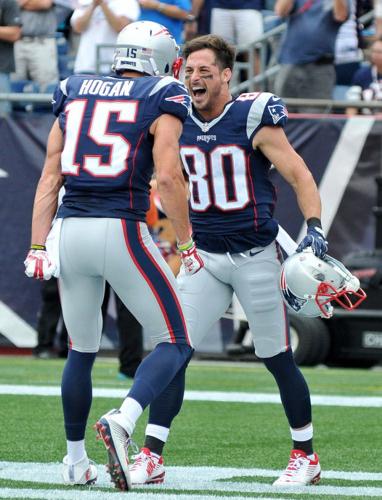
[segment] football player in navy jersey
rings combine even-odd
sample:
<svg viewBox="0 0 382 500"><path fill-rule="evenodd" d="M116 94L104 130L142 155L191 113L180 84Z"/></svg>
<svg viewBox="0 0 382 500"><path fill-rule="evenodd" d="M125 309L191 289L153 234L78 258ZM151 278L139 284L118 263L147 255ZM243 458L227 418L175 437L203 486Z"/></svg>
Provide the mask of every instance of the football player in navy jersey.
<svg viewBox="0 0 382 500"><path fill-rule="evenodd" d="M127 307L150 334L154 348L138 367L133 385L119 410L112 410L99 419L95 426L108 452L109 470L112 480L119 489L128 490L131 485L129 473L127 447L136 422L146 406L158 396L190 358L192 351L175 278L150 235L145 219L149 205L150 181L155 167L157 186L168 217L172 221L188 273L197 272L203 264L191 239L187 197L179 154L179 140L183 122L190 112L190 97L184 85L171 76L178 66L178 47L167 29L157 23L139 22L131 24L120 33L114 59L114 75L105 77L81 75L72 76L60 83L54 94L53 109L57 118L53 125L48 139L46 160L36 193L32 221L32 245L25 262L26 274L37 279L48 279L59 272L59 277L63 316L70 336L70 348L62 379L62 398L67 446L67 454L63 461L63 479L66 484L91 484L97 479L97 468L88 460L84 439L92 397L91 371L99 347L102 329L101 305L107 280ZM66 190L54 226L48 235L57 207L58 191L64 182Z"/></svg>
<svg viewBox="0 0 382 500"><path fill-rule="evenodd" d="M247 93L232 99L229 88L235 54L234 49L218 36L208 35L191 40L184 46L185 78L193 103L192 112L185 122L181 139L181 156L188 176L190 196L190 214L195 242L205 267L193 275L187 275L183 265L177 277L192 344L196 349L203 337L229 307L234 291L244 310L253 335L256 353L275 378L290 427L293 446L288 466L275 485L303 485L319 482L321 465L312 445L313 431L309 389L303 376L295 363L290 343L288 319L279 288L280 253L276 240L279 226L273 216L276 199L274 188L269 178L271 163L295 190L299 206L307 222L307 234L299 246L298 251L310 247L317 256L323 257L327 250L327 243L320 224L321 201L314 179L303 160L290 145L283 129L287 120L287 111L281 99L270 93ZM184 369L181 369L169 387L151 405L144 446L131 467L132 484L138 484L163 481L165 473L162 454L172 420L179 410L184 389Z"/></svg>

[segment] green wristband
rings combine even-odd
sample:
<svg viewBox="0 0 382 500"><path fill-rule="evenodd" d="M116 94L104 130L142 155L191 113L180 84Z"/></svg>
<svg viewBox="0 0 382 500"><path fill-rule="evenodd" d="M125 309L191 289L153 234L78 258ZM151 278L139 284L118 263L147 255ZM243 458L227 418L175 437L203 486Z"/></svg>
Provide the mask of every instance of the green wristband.
<svg viewBox="0 0 382 500"><path fill-rule="evenodd" d="M194 244L194 242L192 238L189 238L191 239L187 242L181 245L177 245L178 250L181 252L189 250Z"/></svg>
<svg viewBox="0 0 382 500"><path fill-rule="evenodd" d="M45 251L46 249L45 245L33 244L32 244L30 248L32 250L41 250Z"/></svg>

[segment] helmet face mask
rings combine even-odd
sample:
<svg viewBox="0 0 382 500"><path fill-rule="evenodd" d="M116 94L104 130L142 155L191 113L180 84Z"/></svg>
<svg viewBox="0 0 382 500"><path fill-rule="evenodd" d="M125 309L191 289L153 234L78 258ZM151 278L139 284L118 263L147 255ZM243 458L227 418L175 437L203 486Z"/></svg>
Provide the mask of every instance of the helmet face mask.
<svg viewBox="0 0 382 500"><path fill-rule="evenodd" d="M118 73L125 71L134 71L153 76L173 76L175 71L181 63L179 56L179 48L169 31L163 25L149 21L139 21L127 25L119 34L117 39L112 70Z"/></svg>
<svg viewBox="0 0 382 500"><path fill-rule="evenodd" d="M320 259L314 255L310 249L288 257L283 264L280 279L280 288L284 301L290 310L303 316L330 318L333 314L332 302L349 311L355 309L366 298L366 294L360 287L359 280L348 271L342 263L329 256Z"/></svg>

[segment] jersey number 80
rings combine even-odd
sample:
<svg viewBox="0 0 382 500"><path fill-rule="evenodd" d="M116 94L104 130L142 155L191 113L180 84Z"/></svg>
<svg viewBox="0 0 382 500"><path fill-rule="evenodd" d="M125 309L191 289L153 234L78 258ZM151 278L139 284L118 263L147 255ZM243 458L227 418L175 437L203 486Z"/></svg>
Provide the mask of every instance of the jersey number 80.
<svg viewBox="0 0 382 500"><path fill-rule="evenodd" d="M246 165L246 155L244 150L238 146L234 145L226 145L217 147L208 153L203 152L200 148L191 146L181 146L181 152L182 162L189 177L190 191L190 202L193 210L204 212L212 205L224 211L239 210L245 207L248 203L250 199L248 188ZM229 164L229 173L224 166Z"/></svg>

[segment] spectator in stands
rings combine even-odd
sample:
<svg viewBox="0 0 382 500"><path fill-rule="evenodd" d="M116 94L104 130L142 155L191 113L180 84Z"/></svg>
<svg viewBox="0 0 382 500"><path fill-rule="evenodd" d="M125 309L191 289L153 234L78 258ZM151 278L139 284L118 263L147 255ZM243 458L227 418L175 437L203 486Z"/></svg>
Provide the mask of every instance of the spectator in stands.
<svg viewBox="0 0 382 500"><path fill-rule="evenodd" d="M233 2L230 0L212 0L211 19L211 33L222 37L229 43L233 45L249 45L262 35L264 30L263 23L262 10L264 7L264 0L237 0ZM257 52L255 54L255 66L253 69L254 74L258 74L260 70L260 61ZM245 79L251 77L250 73L242 77ZM234 84L235 74L230 85ZM243 57L239 55L238 58Z"/></svg>
<svg viewBox="0 0 382 500"><path fill-rule="evenodd" d="M11 91L10 86L10 73L15 69L13 45L21 36L21 21L19 5L16 0L0 0L0 93L8 93ZM3 116L11 111L11 104L7 101L0 101L0 116Z"/></svg>
<svg viewBox="0 0 382 500"><path fill-rule="evenodd" d="M352 85L347 94L347 100L358 100L371 101L375 100L382 101L382 36L373 42L370 52L370 64L360 67L353 77ZM347 110L347 115L353 115L358 113L358 109L350 106ZM371 113L370 109L366 108L361 111L364 114L369 114Z"/></svg>
<svg viewBox="0 0 382 500"><path fill-rule="evenodd" d="M57 48L55 35L57 26L57 20L52 0L18 0L21 10L21 15L22 27L21 38L14 44L16 70L12 75L12 79L17 80L31 80L39 84L41 92L45 92L47 86L58 82L59 78L58 69L58 65Z"/></svg>
<svg viewBox="0 0 382 500"><path fill-rule="evenodd" d="M334 63L335 43L338 31L342 23L346 21L350 13L349 0L314 1L298 0L275 0L275 12L279 17L287 19L287 29L280 48L279 60L281 67L275 81L275 93L282 97L322 99L331 99L336 79ZM304 112L316 112L317 108L309 106L297 109ZM290 105L288 110L292 110Z"/></svg>
<svg viewBox="0 0 382 500"><path fill-rule="evenodd" d="M190 0L139 0L139 2L141 9L140 21L152 21L161 24L167 28L174 37L178 45L181 45L183 41L183 27L185 22L192 23L195 21L195 17L191 12L192 5Z"/></svg>
<svg viewBox="0 0 382 500"><path fill-rule="evenodd" d="M88 73L92 74L97 73L106 74L110 72L110 62L112 59L113 49L101 49L99 54L100 58L106 64L97 64L97 46L105 44L115 44L119 32L130 23L138 19L140 11L137 0L80 0L80 6L74 10L71 19L71 25L74 31L80 35L79 43L74 66L74 73Z"/></svg>
<svg viewBox="0 0 382 500"><path fill-rule="evenodd" d="M341 25L337 35L335 46L335 58L336 84L347 86L351 85L353 76L360 66L361 62L363 59L363 53L361 49L361 44L357 16L356 17L358 0L352 0L351 2L349 19Z"/></svg>
<svg viewBox="0 0 382 500"><path fill-rule="evenodd" d="M233 2L230 0L213 0L211 14L211 33L224 37L227 42L236 45L248 45L263 34L263 22L261 10L264 8L264 0L237 0Z"/></svg>
<svg viewBox="0 0 382 500"><path fill-rule="evenodd" d="M211 0L192 0L192 7L191 12L195 18L193 21L191 20L185 23L184 28L184 41L188 41L197 36L204 34L210 33L210 26Z"/></svg>
<svg viewBox="0 0 382 500"><path fill-rule="evenodd" d="M374 0L374 9L375 29L375 34L376 38L378 38L382 36L382 0Z"/></svg>

